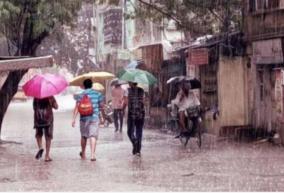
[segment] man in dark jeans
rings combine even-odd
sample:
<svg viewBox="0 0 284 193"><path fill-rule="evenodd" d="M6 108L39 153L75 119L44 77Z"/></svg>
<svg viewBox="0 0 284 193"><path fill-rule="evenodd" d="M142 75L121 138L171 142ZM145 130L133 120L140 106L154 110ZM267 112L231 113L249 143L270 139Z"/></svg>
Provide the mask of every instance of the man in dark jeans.
<svg viewBox="0 0 284 193"><path fill-rule="evenodd" d="M137 83L129 82L130 87L126 93L125 98L125 104L124 108L125 108L127 104L128 108L128 112L127 129L127 133L130 140L133 146L133 150L132 151L133 155L141 156L141 150L142 140L144 121L145 116L144 101L144 90L141 88L137 87Z"/></svg>

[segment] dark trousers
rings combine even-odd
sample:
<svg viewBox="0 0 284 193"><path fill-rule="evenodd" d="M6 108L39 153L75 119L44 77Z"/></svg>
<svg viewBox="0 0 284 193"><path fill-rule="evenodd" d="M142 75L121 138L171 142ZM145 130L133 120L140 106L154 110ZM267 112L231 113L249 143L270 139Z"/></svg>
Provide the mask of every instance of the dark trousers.
<svg viewBox="0 0 284 193"><path fill-rule="evenodd" d="M118 131L119 128L121 132L122 131L123 123L123 116L124 114L122 109L114 109L113 115L115 128L115 131Z"/></svg>
<svg viewBox="0 0 284 193"><path fill-rule="evenodd" d="M133 153L140 153L141 149L142 141L143 129L144 123L144 119L138 119L128 118L127 125L128 130L127 131L128 136L133 146Z"/></svg>

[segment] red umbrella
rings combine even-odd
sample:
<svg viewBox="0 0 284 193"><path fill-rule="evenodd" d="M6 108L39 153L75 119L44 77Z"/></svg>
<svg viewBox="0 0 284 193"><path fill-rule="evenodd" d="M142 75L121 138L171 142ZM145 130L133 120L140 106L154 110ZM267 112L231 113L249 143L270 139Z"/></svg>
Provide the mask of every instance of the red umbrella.
<svg viewBox="0 0 284 193"><path fill-rule="evenodd" d="M68 85L68 83L64 77L59 75L49 74L45 74L41 75L36 75L30 80L24 84L23 89L25 93L27 96L31 96L37 98L44 98L52 96L58 94L64 90Z"/></svg>

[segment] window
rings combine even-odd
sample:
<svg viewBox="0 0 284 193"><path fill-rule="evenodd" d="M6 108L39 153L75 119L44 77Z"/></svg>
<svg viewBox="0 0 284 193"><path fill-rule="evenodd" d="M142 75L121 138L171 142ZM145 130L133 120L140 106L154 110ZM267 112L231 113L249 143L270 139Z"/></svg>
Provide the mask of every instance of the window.
<svg viewBox="0 0 284 193"><path fill-rule="evenodd" d="M264 72L263 68L259 68L258 71L259 82L260 96L260 101L263 101L264 97Z"/></svg>
<svg viewBox="0 0 284 193"><path fill-rule="evenodd" d="M284 9L284 0L280 0L280 1L279 5L280 9Z"/></svg>
<svg viewBox="0 0 284 193"><path fill-rule="evenodd" d="M268 9L272 9L279 8L280 2L280 0L266 0L266 4Z"/></svg>
<svg viewBox="0 0 284 193"><path fill-rule="evenodd" d="M284 0L249 0L249 10L250 12L261 11L275 9L280 8L284 8Z"/></svg>

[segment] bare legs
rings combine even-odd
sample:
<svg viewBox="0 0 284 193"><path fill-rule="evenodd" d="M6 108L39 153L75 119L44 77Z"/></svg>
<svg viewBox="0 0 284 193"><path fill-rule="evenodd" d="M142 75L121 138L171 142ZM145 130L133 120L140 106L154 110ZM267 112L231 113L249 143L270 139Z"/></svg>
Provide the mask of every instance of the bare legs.
<svg viewBox="0 0 284 193"><path fill-rule="evenodd" d="M36 137L37 143L39 150L42 149L43 149L42 146L42 137L40 136L38 136Z"/></svg>
<svg viewBox="0 0 284 193"><path fill-rule="evenodd" d="M50 151L51 143L51 138L46 137L45 140L46 138L46 148L45 161L50 161L51 159L49 155Z"/></svg>
<svg viewBox="0 0 284 193"><path fill-rule="evenodd" d="M95 137L90 137L90 142L91 156L91 160L94 161L95 161L95 157L96 143L97 141ZM87 138L83 137L81 137L81 148L82 150L80 154L82 159L85 160L86 158L86 152Z"/></svg>
<svg viewBox="0 0 284 193"><path fill-rule="evenodd" d="M95 156L96 142L97 141L95 137L90 137L90 141L91 155L91 161L95 161Z"/></svg>
<svg viewBox="0 0 284 193"><path fill-rule="evenodd" d="M50 137L45 137L46 143L46 148L45 161L49 161L53 160L51 159L49 153L50 155L51 139ZM39 151L36 157L36 159L40 159L43 152L42 137L43 136L37 136L36 139L39 150ZM39 153L40 152L41 150L41 153Z"/></svg>
<svg viewBox="0 0 284 193"><path fill-rule="evenodd" d="M86 154L85 149L86 151L87 138L83 137L81 137L81 150L82 148L81 154L80 152L81 157L83 160L86 159Z"/></svg>

